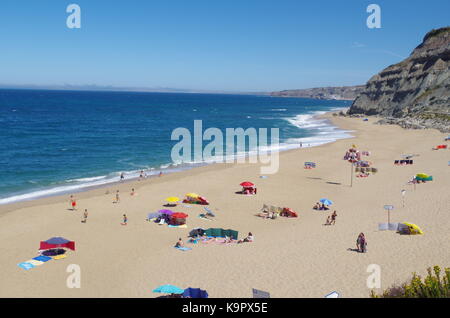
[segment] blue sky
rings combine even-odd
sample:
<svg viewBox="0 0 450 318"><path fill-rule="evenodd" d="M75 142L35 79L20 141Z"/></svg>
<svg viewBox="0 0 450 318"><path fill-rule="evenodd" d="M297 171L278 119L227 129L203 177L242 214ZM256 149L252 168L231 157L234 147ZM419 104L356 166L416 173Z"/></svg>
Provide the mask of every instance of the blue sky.
<svg viewBox="0 0 450 318"><path fill-rule="evenodd" d="M129 0L125 1L85 0L1 0L0 5L0 20L1 84L74 85L90 84L135 87L166 87L192 89L237 91L264 91L324 86L364 84L370 77L388 65L398 62L409 55L430 29L449 25L450 1L446 0L373 0L369 1L357 0L310 0ZM371 2L381 6L382 29L370 29L366 27L367 7ZM81 8L81 29L69 29L66 25L66 6L76 2Z"/></svg>

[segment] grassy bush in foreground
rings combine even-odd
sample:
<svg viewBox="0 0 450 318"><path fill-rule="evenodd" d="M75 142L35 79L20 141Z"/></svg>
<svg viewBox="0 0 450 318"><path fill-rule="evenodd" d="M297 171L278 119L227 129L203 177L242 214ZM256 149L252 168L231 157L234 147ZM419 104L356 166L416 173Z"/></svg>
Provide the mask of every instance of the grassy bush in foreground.
<svg viewBox="0 0 450 318"><path fill-rule="evenodd" d="M381 295L376 295L372 290L371 295L372 298L450 298L450 268L445 268L444 273L441 278L441 270L439 266L434 266L433 271L429 268L427 269L428 273L423 282L421 277L414 272L411 281L400 286L393 286L384 291Z"/></svg>

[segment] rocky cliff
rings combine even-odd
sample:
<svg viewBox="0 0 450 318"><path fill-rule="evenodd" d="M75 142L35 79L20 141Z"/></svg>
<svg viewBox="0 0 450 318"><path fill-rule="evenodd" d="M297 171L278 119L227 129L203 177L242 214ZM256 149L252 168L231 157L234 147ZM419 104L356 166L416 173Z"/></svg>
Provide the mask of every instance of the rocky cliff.
<svg viewBox="0 0 450 318"><path fill-rule="evenodd" d="M379 115L386 118L380 123L396 123L408 128L435 128L446 132L450 130L450 27L445 27L428 32L421 43L408 58L397 64L388 67L370 79L362 91L355 100L347 113L351 114Z"/></svg>
<svg viewBox="0 0 450 318"><path fill-rule="evenodd" d="M281 97L291 97L312 98L316 99L337 100L354 100L359 93L364 89L364 86L345 86L343 87L326 87L318 88L302 89L286 90L275 92L270 93L270 96Z"/></svg>

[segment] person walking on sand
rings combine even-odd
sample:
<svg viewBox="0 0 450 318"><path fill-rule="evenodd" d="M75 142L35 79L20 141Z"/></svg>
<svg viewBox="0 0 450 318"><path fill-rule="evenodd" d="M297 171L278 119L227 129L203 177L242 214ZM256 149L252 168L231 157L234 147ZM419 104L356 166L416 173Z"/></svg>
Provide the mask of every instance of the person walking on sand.
<svg viewBox="0 0 450 318"><path fill-rule="evenodd" d="M126 214L123 214L123 221L122 225L127 225L128 218L127 218Z"/></svg>
<svg viewBox="0 0 450 318"><path fill-rule="evenodd" d="M331 220L330 225L335 225L337 215L336 211L334 211L331 216Z"/></svg>
<svg viewBox="0 0 450 318"><path fill-rule="evenodd" d="M115 203L119 203L120 201L119 190L117 190L116 193L116 199Z"/></svg>
<svg viewBox="0 0 450 318"><path fill-rule="evenodd" d="M83 215L83 220L80 222L85 223L87 222L88 215L88 212L86 208Z"/></svg>
<svg viewBox="0 0 450 318"><path fill-rule="evenodd" d="M70 202L71 208L74 212L76 209L76 201L73 195L70 196Z"/></svg>
<svg viewBox="0 0 450 318"><path fill-rule="evenodd" d="M133 187L132 190L130 194L132 196L133 196L137 193L135 193L135 189Z"/></svg>
<svg viewBox="0 0 450 318"><path fill-rule="evenodd" d="M162 172L161 170L159 173L159 177L161 177L163 173Z"/></svg>
<svg viewBox="0 0 450 318"><path fill-rule="evenodd" d="M357 241L356 243L358 252L365 253L367 249L366 250L367 243L365 237L363 233L360 233L357 239Z"/></svg>

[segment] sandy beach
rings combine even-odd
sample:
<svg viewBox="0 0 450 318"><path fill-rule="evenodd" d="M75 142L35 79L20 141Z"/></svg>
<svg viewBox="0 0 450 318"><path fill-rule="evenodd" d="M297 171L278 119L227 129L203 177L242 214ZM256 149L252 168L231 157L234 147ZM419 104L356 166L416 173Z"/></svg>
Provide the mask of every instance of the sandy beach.
<svg viewBox="0 0 450 318"><path fill-rule="evenodd" d="M341 128L352 131L354 137L315 147L281 152L279 173L260 178L260 164L216 164L141 181L134 181L76 194L78 210L69 211L69 195L0 206L0 297L158 297L151 290L162 284L172 284L183 288L198 287L207 290L210 297L252 297L252 288L268 291L272 297L322 297L335 290L343 297L368 297L371 291L366 285L369 264L380 264L382 289L407 280L412 272L425 273L428 266L448 267L450 263L450 240L449 195L450 183L449 150L431 150L444 142L445 135L435 130L405 130L397 126L376 126L372 117L367 123L358 118L334 117L327 113L328 118ZM196 217L204 209L200 206L179 206L173 210L188 213L187 228L171 228L146 221L146 215L163 208L164 199L169 196L183 197L187 192L196 192L207 198L217 217L212 222ZM172 247L180 236L186 241L189 231L194 227L236 229L242 239L250 230L256 239L252 243L224 245L215 243L190 245L193 250L182 252ZM16 265L37 255L39 242L54 236L60 236L76 241L76 250L61 260L53 260L27 271ZM354 178L350 188L350 164L342 159L346 150L353 144L372 153L367 158L379 172L366 178ZM378 222L386 222L387 216L383 207L387 204L394 205L390 221L415 223L424 231L424 235L400 235L392 231L378 231ZM299 217L265 220L256 216L264 203L291 208L299 213ZM81 288L66 288L68 264L78 264L81 269ZM239 183L246 180L254 182L259 190L256 196L234 194L240 190ZM360 232L366 233L368 252L364 254L351 251ZM406 183L418 172L433 175L434 181L414 186ZM311 208L322 197L331 199L334 203L329 211L316 211ZM396 166L392 163L404 154L417 154L413 165ZM326 218L334 210L338 211L336 226L324 226ZM310 170L302 168L305 161L317 162L317 168ZM114 193L119 188L122 202L113 205ZM86 224L80 223L85 207L90 213ZM120 225L124 212L129 217L128 226ZM402 207L401 189L406 189L405 207ZM138 196L129 195L132 187Z"/></svg>

